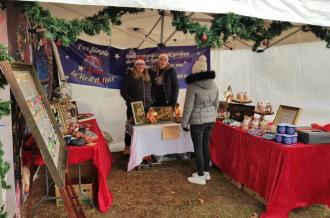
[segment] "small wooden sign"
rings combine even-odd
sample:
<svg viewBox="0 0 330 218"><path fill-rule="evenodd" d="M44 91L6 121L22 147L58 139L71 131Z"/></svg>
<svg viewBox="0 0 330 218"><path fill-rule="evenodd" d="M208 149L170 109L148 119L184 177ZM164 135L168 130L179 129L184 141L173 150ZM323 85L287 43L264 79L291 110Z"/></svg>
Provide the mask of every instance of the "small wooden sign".
<svg viewBox="0 0 330 218"><path fill-rule="evenodd" d="M171 140L178 139L180 136L180 126L178 125L172 125L170 126L166 126L162 127L162 136L163 140Z"/></svg>
<svg viewBox="0 0 330 218"><path fill-rule="evenodd" d="M5 76L8 82L18 104L27 123L31 129L33 135L38 145L43 158L48 169L56 185L62 189L65 185L66 154L64 138L57 123L47 98L46 97L39 80L32 65L20 64L11 64L7 61L0 62L0 69Z"/></svg>

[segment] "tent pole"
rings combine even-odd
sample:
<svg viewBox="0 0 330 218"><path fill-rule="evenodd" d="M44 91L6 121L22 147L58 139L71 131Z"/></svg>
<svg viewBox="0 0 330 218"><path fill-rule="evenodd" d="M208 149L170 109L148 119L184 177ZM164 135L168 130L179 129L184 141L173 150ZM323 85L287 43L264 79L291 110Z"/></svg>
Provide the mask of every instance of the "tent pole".
<svg viewBox="0 0 330 218"><path fill-rule="evenodd" d="M60 81L64 82L66 81L65 76L63 69L63 68L59 55L57 47L54 41L55 40L51 40L51 43L54 55L55 60L57 67L60 80Z"/></svg>
<svg viewBox="0 0 330 218"><path fill-rule="evenodd" d="M163 44L163 38L164 34L163 36L164 32L164 14L161 14L161 32L160 39L160 43Z"/></svg>
<svg viewBox="0 0 330 218"><path fill-rule="evenodd" d="M178 30L174 30L170 35L165 41L164 44L166 44L174 35L177 31ZM192 13L187 17L190 18L191 18L194 13ZM165 11L165 15L167 16L171 16L171 14L168 15L168 13L167 15Z"/></svg>
<svg viewBox="0 0 330 218"><path fill-rule="evenodd" d="M253 47L247 43L243 41L238 38L234 39L236 40L240 43L250 48Z"/></svg>
<svg viewBox="0 0 330 218"><path fill-rule="evenodd" d="M153 31L157 25L160 21L162 17L160 16L159 18L151 29L148 33L149 34L145 35L145 37L137 47L138 50L140 47L145 41Z"/></svg>
<svg viewBox="0 0 330 218"><path fill-rule="evenodd" d="M298 29L291 33L278 40L271 44L266 48L268 48L275 45L276 44L294 35L300 31L301 31L301 29L299 26Z"/></svg>

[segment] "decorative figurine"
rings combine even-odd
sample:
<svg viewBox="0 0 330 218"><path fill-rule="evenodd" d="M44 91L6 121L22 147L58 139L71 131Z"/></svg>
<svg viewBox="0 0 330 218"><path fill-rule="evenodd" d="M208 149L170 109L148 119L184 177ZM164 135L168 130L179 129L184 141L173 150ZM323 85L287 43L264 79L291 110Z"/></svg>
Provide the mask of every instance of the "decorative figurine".
<svg viewBox="0 0 330 218"><path fill-rule="evenodd" d="M266 107L265 108L265 112L270 113L272 113L272 107L271 103L267 103Z"/></svg>
<svg viewBox="0 0 330 218"><path fill-rule="evenodd" d="M251 99L247 92L244 92L243 95L243 100L246 101L250 101Z"/></svg>
<svg viewBox="0 0 330 218"><path fill-rule="evenodd" d="M157 122L155 115L155 112L153 108L151 107L150 107L147 113L147 119L149 123L153 124Z"/></svg>
<svg viewBox="0 0 330 218"><path fill-rule="evenodd" d="M224 95L227 103L231 103L233 98L233 94L230 84L227 89L227 91L225 91Z"/></svg>
<svg viewBox="0 0 330 218"><path fill-rule="evenodd" d="M257 104L257 108L256 106L258 112L263 113L264 113L266 108L266 104L262 102L258 102Z"/></svg>
<svg viewBox="0 0 330 218"><path fill-rule="evenodd" d="M182 112L181 108L179 103L178 102L175 106L174 110L175 118L175 122L179 123L181 122Z"/></svg>
<svg viewBox="0 0 330 218"><path fill-rule="evenodd" d="M259 123L260 119L258 118L256 118L254 117L251 124L251 128L254 129L258 129L259 127Z"/></svg>
<svg viewBox="0 0 330 218"><path fill-rule="evenodd" d="M250 116L244 115L244 118L242 126L243 129L248 130L250 125L251 120L252 118Z"/></svg>
<svg viewBox="0 0 330 218"><path fill-rule="evenodd" d="M269 124L267 120L261 120L259 123L260 129L263 130L268 130L269 127L268 126Z"/></svg>
<svg viewBox="0 0 330 218"><path fill-rule="evenodd" d="M242 101L243 101L243 96L244 96L243 92L239 92L238 94L237 92L237 98L236 96L237 100Z"/></svg>

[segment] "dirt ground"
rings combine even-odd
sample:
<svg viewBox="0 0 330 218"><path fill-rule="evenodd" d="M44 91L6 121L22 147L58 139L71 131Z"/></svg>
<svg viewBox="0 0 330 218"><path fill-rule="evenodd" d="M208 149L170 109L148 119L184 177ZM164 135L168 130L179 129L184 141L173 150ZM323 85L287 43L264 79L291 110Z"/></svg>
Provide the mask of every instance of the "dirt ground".
<svg viewBox="0 0 330 218"><path fill-rule="evenodd" d="M186 177L190 175L195 169L194 160L185 161L181 160L168 161L150 168L125 172L128 161L128 158L118 153L113 155L114 162L112 170L108 179L109 188L113 194L114 203L107 213L100 213L96 208L92 209L86 206L85 211L87 217L94 217L98 218L109 217L113 217L117 218L124 217L207 217L234 218L250 218L255 213L259 215L265 208L262 204L226 181L219 170L214 167L210 170L212 179L204 186L191 184L186 181ZM311 207L302 209L297 209L290 213L290 218L330 218L330 210L324 206L320 205L316 205ZM57 207L54 201L45 202L34 211L35 217L66 217L66 213L63 207ZM41 198L44 192L43 175L40 175L33 186L35 186L32 196L32 205L35 205ZM23 208L24 215L27 210L26 202Z"/></svg>

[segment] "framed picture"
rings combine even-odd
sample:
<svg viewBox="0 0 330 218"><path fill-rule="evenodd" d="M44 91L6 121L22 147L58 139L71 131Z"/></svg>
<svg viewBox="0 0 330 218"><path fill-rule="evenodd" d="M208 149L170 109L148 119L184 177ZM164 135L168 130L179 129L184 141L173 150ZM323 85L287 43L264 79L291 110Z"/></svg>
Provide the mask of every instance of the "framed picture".
<svg viewBox="0 0 330 218"><path fill-rule="evenodd" d="M145 112L144 110L144 106L142 101L137 101L139 102L132 102L131 105L135 125L137 125L142 124L146 122Z"/></svg>
<svg viewBox="0 0 330 218"><path fill-rule="evenodd" d="M255 106L250 105L238 104L234 103L230 103L228 106L228 110L230 113L230 118L238 121L241 122L244 120L244 115L251 116L255 115L254 114Z"/></svg>
<svg viewBox="0 0 330 218"><path fill-rule="evenodd" d="M162 107L153 107L155 113L155 117L157 121L157 123L160 122L173 121L173 122L175 121L174 110L172 106L166 106Z"/></svg>
<svg viewBox="0 0 330 218"><path fill-rule="evenodd" d="M286 123L294 125L298 122L302 109L297 107L286 106L284 105L280 105L278 109L274 120L273 123L274 124L276 125L280 123Z"/></svg>
<svg viewBox="0 0 330 218"><path fill-rule="evenodd" d="M63 110L60 104L61 103L54 102L56 103L51 103L50 106L51 109L54 114L56 120L63 135L65 135L67 132L68 131L66 121L66 114Z"/></svg>
<svg viewBox="0 0 330 218"><path fill-rule="evenodd" d="M7 61L2 61L0 64L0 69L6 78L18 105L27 123L30 127L37 144L47 167L51 175L53 180L57 186L63 188L65 183L66 151L64 137L56 121L56 119L50 107L50 105L47 99L40 82L32 65L22 64L11 64Z"/></svg>

